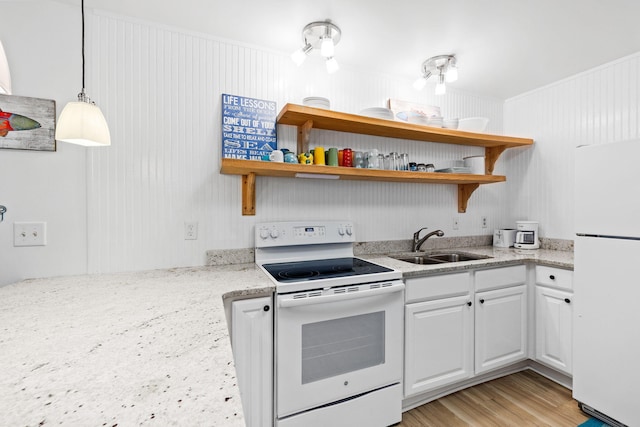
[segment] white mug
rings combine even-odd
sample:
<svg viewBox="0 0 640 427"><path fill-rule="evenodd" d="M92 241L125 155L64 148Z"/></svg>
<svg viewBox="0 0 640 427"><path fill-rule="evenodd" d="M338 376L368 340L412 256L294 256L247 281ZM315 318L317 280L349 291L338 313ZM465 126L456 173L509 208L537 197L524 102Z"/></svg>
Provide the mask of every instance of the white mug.
<svg viewBox="0 0 640 427"><path fill-rule="evenodd" d="M269 155L269 160L273 162L283 162L284 160L284 155L282 151L278 150L273 150Z"/></svg>

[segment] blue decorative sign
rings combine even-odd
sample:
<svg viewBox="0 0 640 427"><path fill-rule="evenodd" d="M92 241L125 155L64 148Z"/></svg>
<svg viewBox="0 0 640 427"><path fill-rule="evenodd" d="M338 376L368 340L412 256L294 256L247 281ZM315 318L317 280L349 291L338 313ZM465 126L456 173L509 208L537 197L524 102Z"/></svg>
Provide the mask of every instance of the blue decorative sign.
<svg viewBox="0 0 640 427"><path fill-rule="evenodd" d="M222 94L222 158L228 158L254 160L260 160L263 155L267 155L277 148L276 121L277 111L276 102L225 94Z"/></svg>

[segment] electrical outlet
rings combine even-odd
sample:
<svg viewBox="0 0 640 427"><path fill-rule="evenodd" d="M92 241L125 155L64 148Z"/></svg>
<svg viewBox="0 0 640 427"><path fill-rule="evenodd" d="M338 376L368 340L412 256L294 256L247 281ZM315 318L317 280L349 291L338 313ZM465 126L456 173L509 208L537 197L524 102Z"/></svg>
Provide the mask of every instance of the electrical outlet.
<svg viewBox="0 0 640 427"><path fill-rule="evenodd" d="M452 224L454 230L458 230L459 228L459 218L454 216Z"/></svg>
<svg viewBox="0 0 640 427"><path fill-rule="evenodd" d="M198 235L198 222L192 221L190 222L185 222L184 225L184 239L187 240L196 240Z"/></svg>
<svg viewBox="0 0 640 427"><path fill-rule="evenodd" d="M486 216L482 216L481 220L481 224L482 228L487 228L487 218Z"/></svg>
<svg viewBox="0 0 640 427"><path fill-rule="evenodd" d="M14 247L25 246L46 246L46 222L14 222Z"/></svg>

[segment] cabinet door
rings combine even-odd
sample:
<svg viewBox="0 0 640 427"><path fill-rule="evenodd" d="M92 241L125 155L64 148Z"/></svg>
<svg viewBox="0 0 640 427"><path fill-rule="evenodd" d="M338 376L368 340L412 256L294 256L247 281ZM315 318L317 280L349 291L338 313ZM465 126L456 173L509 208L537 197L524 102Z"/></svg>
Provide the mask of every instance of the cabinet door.
<svg viewBox="0 0 640 427"><path fill-rule="evenodd" d="M527 358L526 345L527 341L526 312L526 285L522 285L503 289L476 293L475 318L475 370L476 374L502 367Z"/></svg>
<svg viewBox="0 0 640 427"><path fill-rule="evenodd" d="M541 286L536 286L536 311L535 315L536 323L536 359L541 362L561 371L571 375L572 371L572 304L572 293L548 288Z"/></svg>
<svg viewBox="0 0 640 427"><path fill-rule="evenodd" d="M473 374L473 323L471 297L467 295L406 305L405 352L405 397L468 378Z"/></svg>
<svg viewBox="0 0 640 427"><path fill-rule="evenodd" d="M232 306L232 345L237 376L245 420L247 427L272 425L273 387L273 320L272 299L268 297L233 301Z"/></svg>

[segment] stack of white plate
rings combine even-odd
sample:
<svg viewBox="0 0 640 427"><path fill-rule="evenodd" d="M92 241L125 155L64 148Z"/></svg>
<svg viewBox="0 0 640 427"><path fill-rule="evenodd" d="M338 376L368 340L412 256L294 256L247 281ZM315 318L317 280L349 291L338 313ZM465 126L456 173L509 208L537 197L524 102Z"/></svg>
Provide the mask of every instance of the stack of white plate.
<svg viewBox="0 0 640 427"><path fill-rule="evenodd" d="M429 123L429 119L427 116L421 115L409 115L407 121L410 123L422 125L428 125Z"/></svg>
<svg viewBox="0 0 640 427"><path fill-rule="evenodd" d="M303 99L303 105L305 106L317 108L330 109L330 103L329 99L321 97L307 97Z"/></svg>
<svg viewBox="0 0 640 427"><path fill-rule="evenodd" d="M433 116L431 117L430 117L427 124L428 126L437 127L443 127L443 117Z"/></svg>
<svg viewBox="0 0 640 427"><path fill-rule="evenodd" d="M456 118L452 118L454 119L444 119L443 122L443 126L444 128L453 129L457 129L459 124L459 120Z"/></svg>
<svg viewBox="0 0 640 427"><path fill-rule="evenodd" d="M359 114L365 116L382 119L390 120L394 120L394 116L393 111L387 108L376 107L367 108L362 110Z"/></svg>

